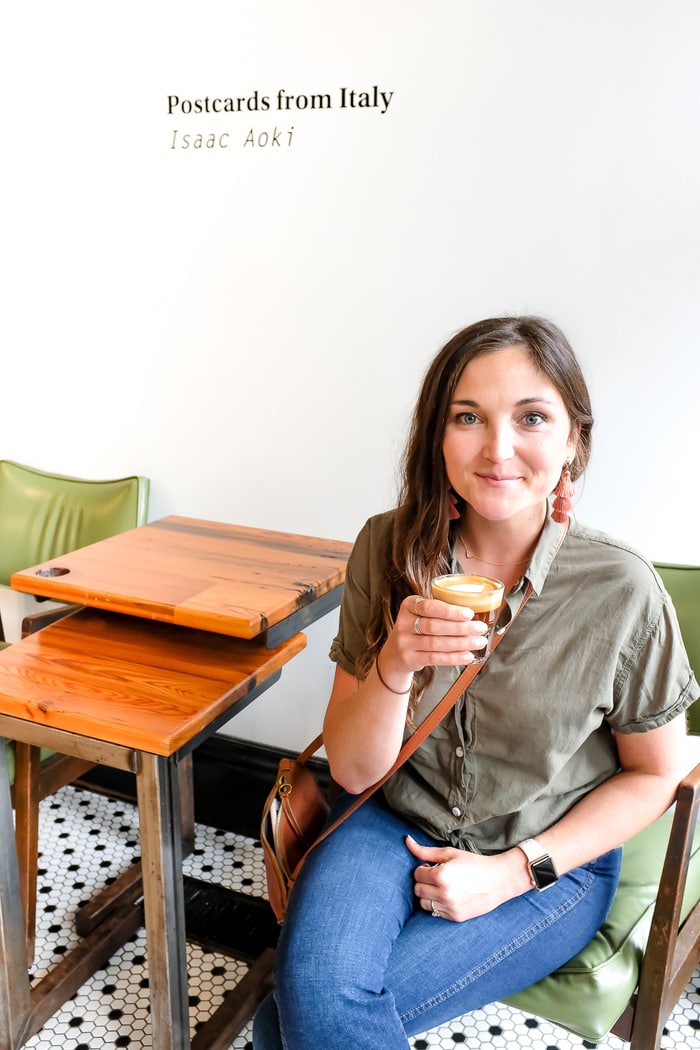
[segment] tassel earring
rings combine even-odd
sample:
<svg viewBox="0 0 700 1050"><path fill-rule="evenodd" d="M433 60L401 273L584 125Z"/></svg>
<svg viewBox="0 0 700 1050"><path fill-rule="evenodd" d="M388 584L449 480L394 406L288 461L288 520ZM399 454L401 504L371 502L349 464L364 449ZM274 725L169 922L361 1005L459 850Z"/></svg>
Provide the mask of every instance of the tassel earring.
<svg viewBox="0 0 700 1050"><path fill-rule="evenodd" d="M551 516L554 521L558 523L565 523L572 508L571 500L575 493L574 487L570 477L569 466L568 462L563 465L560 479L554 491L554 497L552 508Z"/></svg>

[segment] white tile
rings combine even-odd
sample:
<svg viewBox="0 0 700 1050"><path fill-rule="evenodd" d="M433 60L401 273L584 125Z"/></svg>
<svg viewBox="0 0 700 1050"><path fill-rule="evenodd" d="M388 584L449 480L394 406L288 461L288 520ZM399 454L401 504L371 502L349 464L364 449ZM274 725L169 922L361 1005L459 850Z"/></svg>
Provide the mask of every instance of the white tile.
<svg viewBox="0 0 700 1050"><path fill-rule="evenodd" d="M41 845L36 962L31 973L38 978L78 939L73 929L74 913L92 894L139 856L138 819L135 805L73 788L67 788L41 804ZM151 1050L145 936L141 930L26 1044L27 1050L99 1050L123 1047L132 1050ZM549 1024L498 1004L493 1005L411 1040L411 1050L456 1050L461 1046L483 1050L579 1050L592 1045ZM185 860L185 874L259 896L266 893L261 849L247 838L197 825L195 853ZM191 1030L210 1015L224 994L246 972L244 963L190 944L188 953ZM700 1050L700 973L696 973L671 1018L661 1045L664 1050ZM234 1041L230 1050L251 1050L250 1025ZM611 1036L604 1050L620 1050L627 1045Z"/></svg>

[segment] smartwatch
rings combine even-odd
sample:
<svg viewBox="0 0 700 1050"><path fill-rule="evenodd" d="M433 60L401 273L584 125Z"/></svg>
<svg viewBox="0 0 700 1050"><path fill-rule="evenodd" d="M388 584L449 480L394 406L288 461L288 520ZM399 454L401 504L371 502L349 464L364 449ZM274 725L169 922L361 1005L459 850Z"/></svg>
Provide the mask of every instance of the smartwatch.
<svg viewBox="0 0 700 1050"><path fill-rule="evenodd" d="M538 891L542 891L553 885L558 879L558 873L551 857L537 840L530 838L518 844L518 848L524 853L527 859L530 875L533 885Z"/></svg>

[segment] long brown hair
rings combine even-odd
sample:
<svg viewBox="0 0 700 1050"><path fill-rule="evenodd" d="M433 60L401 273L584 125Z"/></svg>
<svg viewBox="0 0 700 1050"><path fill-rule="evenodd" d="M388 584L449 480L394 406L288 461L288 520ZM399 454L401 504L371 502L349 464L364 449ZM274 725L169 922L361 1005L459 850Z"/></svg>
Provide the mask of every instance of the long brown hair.
<svg viewBox="0 0 700 1050"><path fill-rule="evenodd" d="M519 345L527 351L536 367L551 381L563 399L573 427L578 428L577 449L569 470L574 481L582 475L590 457L593 419L587 386L577 359L563 332L551 322L537 316L488 318L467 327L452 337L430 364L419 393L402 462L402 479L392 537L384 554L387 568L385 579L374 604L366 631L367 647L359 660L358 673L364 678L390 632L402 601L410 594L429 596L432 577L450 571L450 553L457 523L450 521L448 496L449 488L442 448L454 392L465 367L476 357ZM434 675L430 667L414 675L412 706Z"/></svg>

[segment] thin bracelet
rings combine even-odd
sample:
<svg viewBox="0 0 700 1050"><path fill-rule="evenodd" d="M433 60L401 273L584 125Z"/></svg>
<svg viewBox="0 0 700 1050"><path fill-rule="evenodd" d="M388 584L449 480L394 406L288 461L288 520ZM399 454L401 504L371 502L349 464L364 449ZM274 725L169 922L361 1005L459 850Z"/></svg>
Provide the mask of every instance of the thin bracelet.
<svg viewBox="0 0 700 1050"><path fill-rule="evenodd" d="M408 695L411 690L410 685L408 690L402 691L396 690L387 684L380 671L379 664L379 653L375 661L375 669L380 682L384 688L396 695Z"/></svg>

